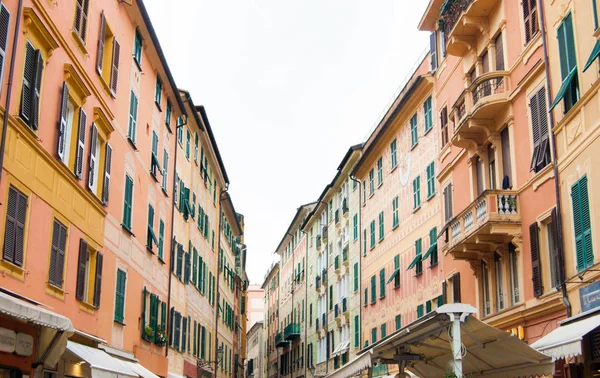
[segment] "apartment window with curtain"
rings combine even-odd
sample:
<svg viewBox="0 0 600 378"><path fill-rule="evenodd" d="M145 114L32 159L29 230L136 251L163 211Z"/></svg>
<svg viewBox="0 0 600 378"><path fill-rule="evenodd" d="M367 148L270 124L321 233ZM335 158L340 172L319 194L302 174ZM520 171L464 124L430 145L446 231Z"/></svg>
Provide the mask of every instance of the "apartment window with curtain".
<svg viewBox="0 0 600 378"><path fill-rule="evenodd" d="M577 69L577 63L575 47L573 26L572 13L568 13L560 25L557 32L558 45L560 62L560 68L562 83L551 106L550 111L561 102L563 102L563 113L565 114L578 102L580 94L579 87Z"/></svg>

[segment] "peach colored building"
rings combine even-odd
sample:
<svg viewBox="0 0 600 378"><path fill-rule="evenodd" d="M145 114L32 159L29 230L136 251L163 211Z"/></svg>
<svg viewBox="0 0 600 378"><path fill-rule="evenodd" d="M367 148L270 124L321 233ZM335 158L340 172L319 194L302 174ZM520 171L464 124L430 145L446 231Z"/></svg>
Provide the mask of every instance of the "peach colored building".
<svg viewBox="0 0 600 378"><path fill-rule="evenodd" d="M259 321L263 321L265 316L264 309L265 309L264 296L264 290L258 285L252 285L252 284L248 286L247 295L247 302L246 306L247 314L249 325L248 329L251 329L254 324Z"/></svg>
<svg viewBox="0 0 600 378"><path fill-rule="evenodd" d="M278 377L279 355L275 340L279 331L279 262L275 262L270 268L261 287L264 291L264 313L265 317L264 326L264 336L266 345L263 356L263 363L264 369L263 376L269 378Z"/></svg>
<svg viewBox="0 0 600 378"><path fill-rule="evenodd" d="M441 219L440 252L469 263L475 282L462 280L461 285L471 288L461 300L478 308L480 318L500 329L513 330L522 338L531 343L554 329L566 313L561 296L560 286L562 250L557 242L555 175L551 163L553 156L549 140L547 88L545 84L542 39L539 30L539 12L536 1L518 3L507 1L477 0L453 1L431 0L418 28L431 32L431 55L440 142L438 178L442 204Z"/></svg>

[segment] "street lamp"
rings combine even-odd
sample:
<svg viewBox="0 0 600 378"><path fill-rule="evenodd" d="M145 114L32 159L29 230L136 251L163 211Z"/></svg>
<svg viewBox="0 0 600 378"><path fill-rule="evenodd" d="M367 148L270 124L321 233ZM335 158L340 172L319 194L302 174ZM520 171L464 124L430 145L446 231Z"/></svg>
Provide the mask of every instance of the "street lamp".
<svg viewBox="0 0 600 378"><path fill-rule="evenodd" d="M200 378L201 374L200 370L215 363L216 361L217 367L221 361L223 357L223 347L221 346L220 345L216 351L216 360L212 361L207 361L199 359L197 359L197 365L198 375Z"/></svg>

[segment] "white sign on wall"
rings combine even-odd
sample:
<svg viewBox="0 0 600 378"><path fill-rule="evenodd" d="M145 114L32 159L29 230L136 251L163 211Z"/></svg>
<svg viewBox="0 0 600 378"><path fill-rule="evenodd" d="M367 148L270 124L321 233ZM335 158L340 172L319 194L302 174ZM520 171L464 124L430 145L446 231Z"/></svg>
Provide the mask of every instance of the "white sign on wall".
<svg viewBox="0 0 600 378"><path fill-rule="evenodd" d="M0 352L11 353L15 352L16 338L16 334L14 331L4 328L0 328Z"/></svg>
<svg viewBox="0 0 600 378"><path fill-rule="evenodd" d="M33 336L23 333L18 333L16 340L16 354L23 356L31 356L33 352Z"/></svg>

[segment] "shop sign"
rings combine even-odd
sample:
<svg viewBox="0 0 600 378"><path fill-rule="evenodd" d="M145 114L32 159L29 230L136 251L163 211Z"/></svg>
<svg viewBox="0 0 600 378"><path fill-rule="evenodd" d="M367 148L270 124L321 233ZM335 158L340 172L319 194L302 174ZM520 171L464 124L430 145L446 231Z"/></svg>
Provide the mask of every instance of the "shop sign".
<svg viewBox="0 0 600 378"><path fill-rule="evenodd" d="M16 338L17 340L16 332L5 328L0 328L0 352L11 353L15 352Z"/></svg>
<svg viewBox="0 0 600 378"><path fill-rule="evenodd" d="M14 331L4 328L0 328L0 352L13 353L22 356L31 356L33 352L33 342L34 344L33 336L23 333L17 333Z"/></svg>
<svg viewBox="0 0 600 378"><path fill-rule="evenodd" d="M595 308L600 307L600 281L599 281L579 289L580 301L582 312L585 312Z"/></svg>

